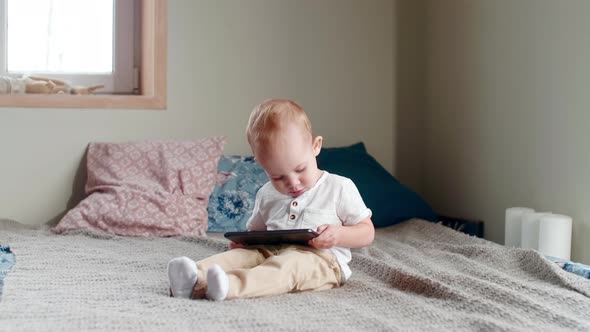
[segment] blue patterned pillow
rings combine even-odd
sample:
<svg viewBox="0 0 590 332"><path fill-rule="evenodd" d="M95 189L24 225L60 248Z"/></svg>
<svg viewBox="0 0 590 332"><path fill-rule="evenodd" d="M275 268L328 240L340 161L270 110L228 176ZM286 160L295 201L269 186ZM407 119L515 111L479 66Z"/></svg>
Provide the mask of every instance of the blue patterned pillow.
<svg viewBox="0 0 590 332"><path fill-rule="evenodd" d="M208 210L208 232L218 232L239 231L246 230L246 224L251 215L254 204L257 191L269 180L263 169L254 161L253 157L235 156L222 156L218 165L218 174L220 178L209 199Z"/></svg>

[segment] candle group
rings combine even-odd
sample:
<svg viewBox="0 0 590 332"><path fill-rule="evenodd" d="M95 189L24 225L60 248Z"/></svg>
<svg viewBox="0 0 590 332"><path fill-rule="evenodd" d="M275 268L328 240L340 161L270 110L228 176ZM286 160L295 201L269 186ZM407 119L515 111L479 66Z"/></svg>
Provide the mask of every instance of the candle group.
<svg viewBox="0 0 590 332"><path fill-rule="evenodd" d="M545 255L563 259L570 260L571 246L572 218L565 215L555 214L548 212L535 212L532 208L518 207L506 208L505 221L505 246L528 248L538 250Z"/></svg>

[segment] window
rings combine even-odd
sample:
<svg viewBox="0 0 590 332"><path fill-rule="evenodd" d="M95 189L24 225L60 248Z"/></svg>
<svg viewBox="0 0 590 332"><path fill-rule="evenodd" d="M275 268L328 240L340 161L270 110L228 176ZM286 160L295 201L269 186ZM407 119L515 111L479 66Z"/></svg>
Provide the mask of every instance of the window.
<svg viewBox="0 0 590 332"><path fill-rule="evenodd" d="M104 84L105 88L99 90L102 94L81 96L24 94L0 95L0 106L47 107L137 108L154 108L161 109L166 107L167 0L0 0L0 10L7 9L9 14L0 15L1 26L9 28L0 31L5 36L0 43L0 75L18 76L24 73L69 81L74 85L85 85ZM35 13L44 13L40 17L29 15L24 23L28 28L24 31L23 22L13 21L11 14L22 13L22 5L26 5L24 10L32 8L34 2ZM78 25L76 32L65 37L58 32L68 31L67 26ZM52 45L34 50L32 46ZM81 23L75 22L88 13ZM136 20L135 24L129 18L134 16ZM51 21L67 22L58 24ZM34 31L43 30L41 34ZM88 40L92 43L84 44Z"/></svg>
<svg viewBox="0 0 590 332"><path fill-rule="evenodd" d="M134 23L134 0L0 0L4 5L4 53L5 60L0 62L0 74L16 77L27 75L49 77L85 86L104 85L98 92L132 94L134 90Z"/></svg>

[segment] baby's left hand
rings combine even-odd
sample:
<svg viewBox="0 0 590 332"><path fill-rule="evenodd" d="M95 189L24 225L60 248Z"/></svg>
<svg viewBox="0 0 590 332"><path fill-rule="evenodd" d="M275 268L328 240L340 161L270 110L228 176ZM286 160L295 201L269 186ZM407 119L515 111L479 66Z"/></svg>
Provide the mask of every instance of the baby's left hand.
<svg viewBox="0 0 590 332"><path fill-rule="evenodd" d="M242 244L236 243L232 241L230 241L229 245L230 249L245 248L246 246Z"/></svg>
<svg viewBox="0 0 590 332"><path fill-rule="evenodd" d="M328 249L333 247L338 244L340 237L340 228L344 226L336 224L326 224L318 227L317 230L319 236L309 241L308 240L308 244L313 247L319 249Z"/></svg>

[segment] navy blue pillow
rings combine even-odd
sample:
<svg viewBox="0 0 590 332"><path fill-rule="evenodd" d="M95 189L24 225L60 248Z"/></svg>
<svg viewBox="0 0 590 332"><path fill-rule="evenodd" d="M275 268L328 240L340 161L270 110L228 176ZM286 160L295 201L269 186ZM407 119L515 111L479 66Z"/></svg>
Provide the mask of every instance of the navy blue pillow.
<svg viewBox="0 0 590 332"><path fill-rule="evenodd" d="M393 225L412 218L418 218L431 221L437 221L437 215L427 202L422 199L417 193L402 184L395 178L371 156L367 152L364 144L360 142L347 147L329 148L323 148L317 158L318 167L331 173L350 178L356 185L367 207L371 209L373 213L371 218L375 227L383 227Z"/></svg>

